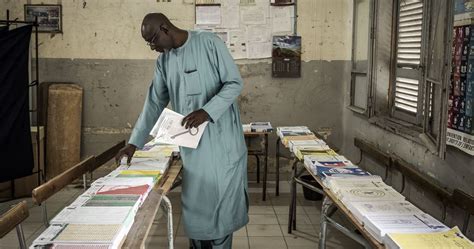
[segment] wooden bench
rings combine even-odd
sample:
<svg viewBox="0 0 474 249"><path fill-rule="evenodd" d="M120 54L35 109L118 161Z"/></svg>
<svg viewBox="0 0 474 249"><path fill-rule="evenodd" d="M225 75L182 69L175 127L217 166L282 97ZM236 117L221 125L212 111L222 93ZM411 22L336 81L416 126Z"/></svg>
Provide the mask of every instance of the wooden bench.
<svg viewBox="0 0 474 249"><path fill-rule="evenodd" d="M13 206L6 212L0 216L0 239L2 238L11 231L16 228L19 244L21 249L25 249L29 247L27 247L21 224L24 220L28 218L29 214L27 205L25 200Z"/></svg>

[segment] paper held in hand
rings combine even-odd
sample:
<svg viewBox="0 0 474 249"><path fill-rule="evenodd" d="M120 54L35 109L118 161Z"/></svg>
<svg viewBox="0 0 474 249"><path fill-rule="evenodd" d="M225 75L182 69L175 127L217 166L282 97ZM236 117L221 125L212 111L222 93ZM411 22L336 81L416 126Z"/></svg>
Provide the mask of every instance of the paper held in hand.
<svg viewBox="0 0 474 249"><path fill-rule="evenodd" d="M165 108L150 133L150 135L154 136L156 141L162 143L177 145L196 149L204 131L208 123L207 121L202 124L196 128L191 128L187 129L181 125L184 116L169 109Z"/></svg>

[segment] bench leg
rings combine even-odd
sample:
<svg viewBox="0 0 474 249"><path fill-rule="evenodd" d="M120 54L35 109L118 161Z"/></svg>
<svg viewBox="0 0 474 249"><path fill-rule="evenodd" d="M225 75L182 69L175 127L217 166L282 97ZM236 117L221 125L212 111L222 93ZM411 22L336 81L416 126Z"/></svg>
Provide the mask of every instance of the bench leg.
<svg viewBox="0 0 474 249"><path fill-rule="evenodd" d="M44 202L41 204L42 208L42 212L43 220L45 227L48 227L49 226L49 222L47 212L46 202Z"/></svg>
<svg viewBox="0 0 474 249"><path fill-rule="evenodd" d="M18 224L16 227L17 236L19 241L20 249L26 249L29 247L27 247L23 231L21 224Z"/></svg>

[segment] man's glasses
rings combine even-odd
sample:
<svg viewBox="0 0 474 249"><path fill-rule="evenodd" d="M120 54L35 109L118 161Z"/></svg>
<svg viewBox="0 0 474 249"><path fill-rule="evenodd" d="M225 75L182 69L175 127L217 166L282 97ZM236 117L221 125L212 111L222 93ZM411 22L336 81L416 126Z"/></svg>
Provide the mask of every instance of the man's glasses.
<svg viewBox="0 0 474 249"><path fill-rule="evenodd" d="M155 46L155 43L154 42L157 36L159 31L157 33L156 31L152 38L148 43L147 41L147 46L151 46L149 47L154 46Z"/></svg>
<svg viewBox="0 0 474 249"><path fill-rule="evenodd" d="M158 30L156 31L152 37L152 38L148 43L147 41L147 45L151 47L151 46L155 46L155 42L154 44L156 38L157 38L159 32L162 31L163 31L162 25L160 25Z"/></svg>

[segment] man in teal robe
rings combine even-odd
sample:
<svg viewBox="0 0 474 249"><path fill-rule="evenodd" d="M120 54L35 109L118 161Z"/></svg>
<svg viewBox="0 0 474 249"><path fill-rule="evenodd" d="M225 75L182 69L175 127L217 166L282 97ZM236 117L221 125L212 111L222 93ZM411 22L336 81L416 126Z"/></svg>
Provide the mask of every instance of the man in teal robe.
<svg viewBox="0 0 474 249"><path fill-rule="evenodd" d="M247 151L241 123L239 110L236 100L242 89L243 83L237 67L222 40L212 33L201 31L185 31L174 26L162 13L152 13L145 16L142 25L142 36L151 48L161 53L157 61L154 77L143 108L134 128L128 145L117 154L117 161L126 155L130 161L136 148L141 148L145 143L150 131L163 110L171 100L173 110L184 115L183 125L187 128L200 126L203 122L209 121L197 149L181 147L180 151L183 164L182 175L183 179L181 195L184 229L191 242L191 248L199 249L210 248L232 248L232 233L248 224L247 172Z"/></svg>

